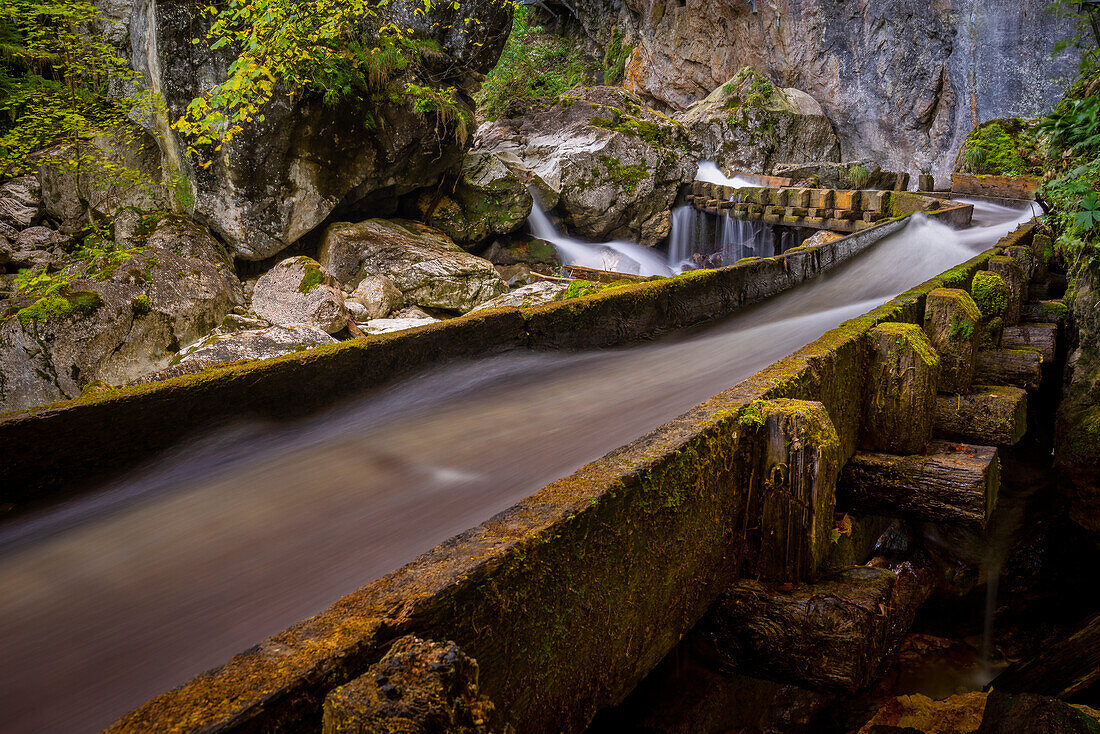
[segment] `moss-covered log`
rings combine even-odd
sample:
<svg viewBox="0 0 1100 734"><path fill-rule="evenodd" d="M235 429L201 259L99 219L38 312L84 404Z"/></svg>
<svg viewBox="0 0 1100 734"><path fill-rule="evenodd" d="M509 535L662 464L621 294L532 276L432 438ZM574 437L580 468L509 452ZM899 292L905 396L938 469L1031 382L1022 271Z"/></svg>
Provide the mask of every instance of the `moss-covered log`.
<svg viewBox="0 0 1100 734"><path fill-rule="evenodd" d="M1003 318L1006 325L1013 325L1019 322L1022 304L1028 299L1028 282L1020 265L1015 259L1009 256L996 256L989 259L989 272L1001 276L1008 288L1008 296Z"/></svg>
<svg viewBox="0 0 1100 734"><path fill-rule="evenodd" d="M940 358L920 327L913 324L885 323L870 330L869 335L874 349L863 406L860 445L867 450L879 450L902 454L919 453L931 437L933 412L939 377Z"/></svg>
<svg viewBox="0 0 1100 734"><path fill-rule="evenodd" d="M1044 300L1025 304L1022 308L1021 320L1026 323L1051 323L1060 324L1064 321L1068 308L1063 300Z"/></svg>
<svg viewBox="0 0 1100 734"><path fill-rule="evenodd" d="M975 381L982 384L993 385L1009 385L1031 390L1037 389L1041 380L1042 356L1037 349L1015 349L979 350L976 363Z"/></svg>
<svg viewBox="0 0 1100 734"><path fill-rule="evenodd" d="M1014 326L1005 327L1002 334L1002 347L1009 349L1024 349L1031 348L1038 349L1044 363L1054 362L1056 350L1058 331L1057 323L1025 323Z"/></svg>
<svg viewBox="0 0 1100 734"><path fill-rule="evenodd" d="M934 521L983 529L988 521L996 501L1000 474L997 448L933 441L922 455L901 456L874 452L857 452L844 467L838 487L838 506L841 510Z"/></svg>
<svg viewBox="0 0 1100 734"><path fill-rule="evenodd" d="M939 387L940 392L964 393L969 390L975 367L975 357L978 346L981 313L971 297L965 290L941 288L929 293L925 305L924 331L940 356L941 363Z"/></svg>
<svg viewBox="0 0 1100 734"><path fill-rule="evenodd" d="M760 548L757 571L764 578L788 580L809 579L820 568L829 552L835 502L836 479L840 469L840 442L827 411L822 403L796 400L771 400L753 404L743 419L754 444L754 463L748 491L750 499L757 496L760 504Z"/></svg>
<svg viewBox="0 0 1100 734"><path fill-rule="evenodd" d="M970 393L963 395L939 395L936 401L934 416L934 432L937 437L983 445L1011 446L1017 443L1026 433L1027 394L1025 390L1009 386L975 386Z"/></svg>

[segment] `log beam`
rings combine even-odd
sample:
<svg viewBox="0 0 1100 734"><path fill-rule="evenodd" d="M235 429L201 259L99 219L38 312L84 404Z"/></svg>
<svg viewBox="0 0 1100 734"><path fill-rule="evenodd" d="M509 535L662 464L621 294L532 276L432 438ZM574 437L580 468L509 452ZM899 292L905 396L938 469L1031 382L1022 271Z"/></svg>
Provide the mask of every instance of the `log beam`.
<svg viewBox="0 0 1100 734"><path fill-rule="evenodd" d="M975 386L968 395L939 395L936 401L934 417L934 434L940 438L984 445L1009 446L1016 444L1026 433L1027 393L1022 389L1009 386Z"/></svg>
<svg viewBox="0 0 1100 734"><path fill-rule="evenodd" d="M981 384L996 385L1009 385L1031 390L1038 389L1041 379L1042 356L1037 349L1018 349L999 349L979 351L976 362L975 381Z"/></svg>

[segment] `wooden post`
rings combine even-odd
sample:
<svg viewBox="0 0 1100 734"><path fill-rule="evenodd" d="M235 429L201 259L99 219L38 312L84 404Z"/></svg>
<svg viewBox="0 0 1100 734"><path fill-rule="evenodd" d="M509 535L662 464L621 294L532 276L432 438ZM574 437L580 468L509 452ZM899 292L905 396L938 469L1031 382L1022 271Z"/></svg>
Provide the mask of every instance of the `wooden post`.
<svg viewBox="0 0 1100 734"><path fill-rule="evenodd" d="M778 580L801 580L811 578L821 566L830 550L835 504L835 483L840 470L840 442L826 409L818 402L779 399L770 401L759 401L748 408L743 423L753 433L754 457L749 485L750 498L759 508L759 547L756 568L760 577Z"/></svg>
<svg viewBox="0 0 1100 734"><path fill-rule="evenodd" d="M1019 321L1023 302L1027 299L1028 289L1028 284L1022 268L1014 258L1007 256L996 256L989 259L988 270L1002 277L1009 289L1008 300L1004 315L1004 324L1009 325L1016 325Z"/></svg>
<svg viewBox="0 0 1100 734"><path fill-rule="evenodd" d="M884 323L870 330L869 335L874 349L863 401L860 448L902 454L919 453L931 437L933 413L940 369L940 357L919 326L902 323Z"/></svg>
<svg viewBox="0 0 1100 734"><path fill-rule="evenodd" d="M925 309L924 331L940 356L941 362L939 390L943 392L964 393L968 391L973 377L975 360L978 344L981 315L977 306L965 290L940 288L932 291L927 297Z"/></svg>

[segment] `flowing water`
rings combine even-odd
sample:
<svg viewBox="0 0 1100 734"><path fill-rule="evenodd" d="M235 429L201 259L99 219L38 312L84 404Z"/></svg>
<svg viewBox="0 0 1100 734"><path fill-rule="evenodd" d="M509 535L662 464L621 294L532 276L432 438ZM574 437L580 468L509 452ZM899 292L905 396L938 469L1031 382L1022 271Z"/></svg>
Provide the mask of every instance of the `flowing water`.
<svg viewBox="0 0 1100 734"><path fill-rule="evenodd" d="M510 354L445 367L413 377L312 418L292 423L241 423L196 440L95 492L0 527L0 732L82 732L98 730L131 708L273 634L597 457L635 438L819 336L823 332L986 248L1024 217L1021 213L982 206L975 213L980 227L960 234L921 218L838 270L707 328L635 347L578 354Z"/></svg>

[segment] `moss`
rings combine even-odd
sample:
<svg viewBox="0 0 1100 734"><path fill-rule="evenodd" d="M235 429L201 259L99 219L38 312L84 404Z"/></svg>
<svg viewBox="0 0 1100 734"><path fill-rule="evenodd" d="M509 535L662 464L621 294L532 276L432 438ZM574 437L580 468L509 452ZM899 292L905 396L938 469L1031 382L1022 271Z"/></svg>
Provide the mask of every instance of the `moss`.
<svg viewBox="0 0 1100 734"><path fill-rule="evenodd" d="M606 169L610 180L618 184L629 194L633 194L640 182L650 176L648 169L642 164L622 164L618 158L611 156L601 156L601 161Z"/></svg>
<svg viewBox="0 0 1100 734"><path fill-rule="evenodd" d="M320 268L315 266L306 266L303 277L299 285L298 290L302 293L308 293L324 282L324 275Z"/></svg>
<svg viewBox="0 0 1100 734"><path fill-rule="evenodd" d="M969 134L963 146L963 161L969 173L984 175L1042 175L1043 169L1036 131L1031 123L1019 120L998 119L983 123Z"/></svg>
<svg viewBox="0 0 1100 734"><path fill-rule="evenodd" d="M975 274L971 287L971 295L983 316L989 317L1002 314L1008 306L1009 288L1001 276L987 271L983 271Z"/></svg>
<svg viewBox="0 0 1100 734"><path fill-rule="evenodd" d="M658 123L639 119L629 116L614 108L610 108L610 117L595 116L591 119L589 124L595 127L615 131L638 138L652 146L659 147L670 137L670 133Z"/></svg>
<svg viewBox="0 0 1100 734"><path fill-rule="evenodd" d="M568 300L598 293L604 289L604 286L599 283L583 280L573 280L562 294L559 300Z"/></svg>
<svg viewBox="0 0 1100 734"><path fill-rule="evenodd" d="M141 294L131 301L131 306L133 313L137 316L142 316L148 314L152 309L152 302L147 294Z"/></svg>
<svg viewBox="0 0 1100 734"><path fill-rule="evenodd" d="M45 322L56 322L70 317L87 316L97 310L102 304L102 299L96 291L64 291L63 293L44 296L30 305L19 310L15 315L24 326L32 321Z"/></svg>
<svg viewBox="0 0 1100 734"><path fill-rule="evenodd" d="M955 341L969 341L973 335L974 321L956 313L952 315L948 330L950 338Z"/></svg>
<svg viewBox="0 0 1100 734"><path fill-rule="evenodd" d="M605 51L603 58L604 84L613 85L623 80L625 73L626 63L633 51L633 46L625 43L622 35L616 27L612 32L610 41Z"/></svg>

